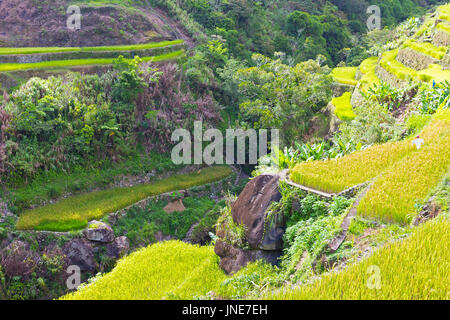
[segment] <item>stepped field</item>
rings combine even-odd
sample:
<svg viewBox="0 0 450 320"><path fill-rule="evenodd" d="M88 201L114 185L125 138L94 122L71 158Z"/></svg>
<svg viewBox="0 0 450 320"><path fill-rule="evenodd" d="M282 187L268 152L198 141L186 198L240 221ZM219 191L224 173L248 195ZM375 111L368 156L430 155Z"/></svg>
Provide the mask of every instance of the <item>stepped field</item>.
<svg viewBox="0 0 450 320"><path fill-rule="evenodd" d="M66 68L83 66L98 65L108 65L113 64L114 58L107 58L103 59L83 59L65 60L49 61L34 63L8 63L0 64L0 72L16 71L21 70L47 69L58 68ZM149 61L158 62L167 60L174 59L182 55L184 52L183 50L180 50L157 56L146 57L142 57L142 61Z"/></svg>
<svg viewBox="0 0 450 320"><path fill-rule="evenodd" d="M182 44L185 42L182 40L175 40L171 41L166 41L143 44L112 46L84 47L34 47L12 48L0 48L0 55L13 55L36 54L48 53L71 52L84 52L107 51L132 51L159 48L170 46L178 44Z"/></svg>
<svg viewBox="0 0 450 320"><path fill-rule="evenodd" d="M400 160L409 155L422 152L427 149L418 150L411 144L412 138L403 141L388 143L374 146L365 150L353 153L342 158L323 161L319 161L307 162L299 164L292 170L290 177L294 182L323 191L333 193L342 191L350 187L369 181L382 173ZM446 118L450 112L447 109L434 116L434 120L426 127L421 131L421 136L427 144L442 143L446 142L446 135L449 129L449 122Z"/></svg>
<svg viewBox="0 0 450 320"><path fill-rule="evenodd" d="M404 46L412 49L416 51L430 56L436 59L440 60L444 57L448 50L448 48L444 47L437 47L430 43L426 42L417 42L413 40L409 40L404 43Z"/></svg>
<svg viewBox="0 0 450 320"><path fill-rule="evenodd" d="M417 228L410 237L404 240L389 244L378 250L370 257L354 265L349 266L341 272L332 272L324 276L310 285L301 286L295 289L286 289L270 293L266 297L267 299L308 300L361 300L397 300L434 299L448 300L450 296L448 281L450 277L450 252L447 247L450 242L450 221L448 215L444 215ZM376 272L379 271L378 277Z"/></svg>
<svg viewBox="0 0 450 320"><path fill-rule="evenodd" d="M119 261L116 267L110 272L100 277L93 283L78 289L75 293L69 294L60 299L65 300L150 300L173 299L193 299L197 297L204 296L213 288L217 286L226 279L226 274L218 267L219 257L214 254L213 246L195 246L179 241L170 241L155 244L135 252Z"/></svg>
<svg viewBox="0 0 450 320"><path fill-rule="evenodd" d="M331 102L335 107L335 111L334 111L336 115L340 120L347 121L353 120L356 116L354 112L353 113L353 108L351 104L351 99L352 95L350 92L346 92L340 97L334 98Z"/></svg>
<svg viewBox="0 0 450 320"><path fill-rule="evenodd" d="M377 77L376 72L376 68L378 64L378 57L372 57L363 61L360 66L360 70L363 75L360 80L360 89L365 92L372 86L375 84L379 85L380 79Z"/></svg>
<svg viewBox="0 0 450 320"><path fill-rule="evenodd" d="M415 204L417 200L425 200L430 193L448 171L450 167L450 120L435 120L431 128L433 130L440 135L436 140L428 142L420 152L412 153L396 163L379 177L375 181L358 206L358 213L364 216L390 223L394 222L406 225L410 223L416 214Z"/></svg>
<svg viewBox="0 0 450 320"><path fill-rule="evenodd" d="M355 86L359 82L355 79L356 75L357 67L339 67L333 69L331 74L336 81L340 83Z"/></svg>
<svg viewBox="0 0 450 320"><path fill-rule="evenodd" d="M168 192L185 189L222 180L232 173L231 167L226 166L207 167L195 173L174 175L170 177L150 184L138 185L132 187L118 188L88 193L68 198L53 204L24 211L20 216L16 226L18 229L27 230L31 229L55 231L67 231L86 227L89 220L100 219L106 214L115 212L149 197Z"/></svg>

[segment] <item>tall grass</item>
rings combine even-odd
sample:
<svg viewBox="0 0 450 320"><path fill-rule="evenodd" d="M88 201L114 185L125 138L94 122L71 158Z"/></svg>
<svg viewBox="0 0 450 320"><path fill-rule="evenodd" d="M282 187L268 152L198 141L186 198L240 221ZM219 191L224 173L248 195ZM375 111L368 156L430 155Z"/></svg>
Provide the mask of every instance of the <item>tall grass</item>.
<svg viewBox="0 0 450 320"><path fill-rule="evenodd" d="M101 58L97 59L81 59L65 60L47 61L35 63L12 63L0 64L0 72L25 70L42 69L66 68L83 66L94 65L108 65L112 64L115 58ZM174 59L182 55L185 52L182 50L172 52L158 56L144 57L141 59L144 61L150 61L157 62Z"/></svg>
<svg viewBox="0 0 450 320"><path fill-rule="evenodd" d="M150 300L173 299L193 299L199 296L203 296L227 278L218 265L219 257L214 254L213 247L203 247L195 246L178 241L170 241L153 245L133 253L129 256L120 260L116 267L109 273L104 275L88 286L79 288L77 292L69 294L60 299L65 300Z"/></svg>
<svg viewBox="0 0 450 320"><path fill-rule="evenodd" d="M193 187L214 182L223 179L232 173L231 167L226 166L207 167L195 173L174 175L168 178L157 181L151 184L139 185L133 187L117 188L84 194L65 199L53 204L25 211L20 216L16 226L18 229L27 230L31 229L55 231L68 231L74 229L78 229L86 226L89 220L98 219L102 218L105 214L112 213L124 208L149 197L164 193Z"/></svg>
<svg viewBox="0 0 450 320"><path fill-rule="evenodd" d="M266 298L271 299L314 300L323 300L327 299L338 300L381 300L385 299L390 300L439 299L448 300L450 296L448 281L450 274L450 252L447 247L450 242L450 222L447 214L431 221L420 227L407 239L400 242L392 243L375 252L371 257L340 272L332 272L324 276L310 285L306 285L295 289L286 289L268 294ZM377 267L380 272L380 285L379 290L367 284L374 284L371 279Z"/></svg>
<svg viewBox="0 0 450 320"><path fill-rule="evenodd" d="M107 51L131 51L152 49L157 48L161 48L165 47L184 43L184 40L174 40L172 41L166 41L143 44L124 45L114 46L83 47L33 47L11 48L0 48L0 55L13 55L36 54L51 53L74 52L84 52Z"/></svg>

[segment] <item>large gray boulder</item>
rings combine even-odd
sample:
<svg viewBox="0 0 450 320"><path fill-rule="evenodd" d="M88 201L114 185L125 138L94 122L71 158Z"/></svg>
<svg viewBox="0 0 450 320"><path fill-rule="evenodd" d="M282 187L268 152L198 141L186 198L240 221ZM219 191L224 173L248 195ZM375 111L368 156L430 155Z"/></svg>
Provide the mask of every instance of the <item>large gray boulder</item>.
<svg viewBox="0 0 450 320"><path fill-rule="evenodd" d="M117 259L122 257L128 253L130 246L130 244L128 238L124 236L120 236L122 237L117 237L113 242L106 245L106 247L107 255L113 258Z"/></svg>
<svg viewBox="0 0 450 320"><path fill-rule="evenodd" d="M279 175L272 175L267 174L256 177L249 182L232 206L231 211L232 219L234 223L245 227L245 239L236 239L236 234L230 228L227 218L217 228L217 238L215 246L215 253L221 258L220 265L223 270L229 274L236 272L249 263L258 260L264 260L274 265L278 264L278 258L281 256L283 247L283 238L286 228L286 224L285 217L279 213L268 215L269 209L273 203L281 201L281 195L278 189Z"/></svg>
<svg viewBox="0 0 450 320"><path fill-rule="evenodd" d="M274 265L278 265L278 259L281 255L282 251L251 250L246 250L239 248L237 248L226 242L221 240L217 240L216 244L214 249L216 254L221 258L220 263L220 267L228 274L232 274L237 272L243 267L245 267L248 263L257 261L258 260L263 260L270 263Z"/></svg>
<svg viewBox="0 0 450 320"><path fill-rule="evenodd" d="M94 220L89 223L88 227L84 230L84 234L87 239L91 241L94 241L104 243L109 243L113 241L114 241L115 237L114 232L111 227L107 224L99 221Z"/></svg>
<svg viewBox="0 0 450 320"><path fill-rule="evenodd" d="M267 210L273 202L279 202L281 199L281 195L278 189L278 183L280 176L265 174L252 179L246 186L235 202L232 207L232 216L235 223L244 225L246 229L246 238L248 243L252 249L269 250L281 250L283 247L282 239L285 231L283 218L280 217L271 221L266 221Z"/></svg>
<svg viewBox="0 0 450 320"><path fill-rule="evenodd" d="M62 250L66 256L68 265L75 265L79 267L81 271L94 272L96 269L96 265L94 257L94 251L92 246L90 242L83 238L77 238L68 242L64 245Z"/></svg>

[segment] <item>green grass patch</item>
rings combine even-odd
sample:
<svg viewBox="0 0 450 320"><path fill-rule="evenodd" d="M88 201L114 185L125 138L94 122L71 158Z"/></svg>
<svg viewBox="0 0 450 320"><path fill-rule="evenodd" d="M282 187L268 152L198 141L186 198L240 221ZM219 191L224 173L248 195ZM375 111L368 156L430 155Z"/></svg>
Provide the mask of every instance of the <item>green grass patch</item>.
<svg viewBox="0 0 450 320"><path fill-rule="evenodd" d="M144 156L134 156L120 163L111 163L110 160L92 167L87 164L73 168L71 172L55 171L46 171L41 173L30 182L25 185L22 180L16 183L10 183L7 190L11 192L10 202L11 208L16 212L20 212L33 206L35 206L68 193L76 194L89 191L96 188L105 188L116 181L122 176L135 176L152 172L159 174L177 169L179 166L174 165L170 158L165 155L156 153L152 153Z"/></svg>
<svg viewBox="0 0 450 320"><path fill-rule="evenodd" d="M433 44L426 42L417 42L413 40L409 40L404 43L404 47L408 47L416 51L432 57L439 60L443 59L446 54L448 50L446 47L438 47L433 45Z"/></svg>
<svg viewBox="0 0 450 320"><path fill-rule="evenodd" d="M351 266L340 272L331 272L309 285L304 285L296 289L286 288L277 292L271 292L264 298L286 300L413 300L432 300L437 299L448 300L449 296L448 285L448 271L450 267L450 252L447 247L450 240L450 222L447 215L429 222L415 230L409 238L400 242L391 243L374 253L371 257ZM373 275L379 270L379 278ZM377 278L379 279L379 286L375 286Z"/></svg>
<svg viewBox="0 0 450 320"><path fill-rule="evenodd" d="M351 104L351 100L352 94L349 92L345 92L341 97L333 98L332 103L335 107L335 115L341 120L345 121L349 121L353 120L356 116L354 112L353 113L353 108Z"/></svg>
<svg viewBox="0 0 450 320"><path fill-rule="evenodd" d="M108 51L130 51L145 50L157 48L161 48L173 45L182 44L184 43L184 40L175 40L173 41L166 41L143 44L112 46L84 47L35 47L13 48L0 48L0 55L14 55L35 54L52 53L75 52L85 52Z"/></svg>
<svg viewBox="0 0 450 320"><path fill-rule="evenodd" d="M357 67L339 67L333 69L331 74L335 80L339 82L340 83L349 85L356 86L357 83L356 76Z"/></svg>
<svg viewBox="0 0 450 320"><path fill-rule="evenodd" d="M99 277L91 284L81 287L74 293L68 294L60 299L65 300L152 300L179 299L188 300L204 296L212 289L219 286L227 277L218 265L219 257L214 254L214 248L210 246L199 247L178 241L171 241L156 244L140 250L119 261L117 265L111 272Z"/></svg>
<svg viewBox="0 0 450 320"><path fill-rule="evenodd" d="M165 236L172 236L180 240L184 239L191 226L205 217L206 212L213 209L216 203L208 197L195 198L189 197L182 200L186 210L178 212L167 213L162 209L169 203L166 201L150 201L145 208L130 208L125 216L120 219L114 226L114 231L116 235L126 235L130 241L132 247L137 247L156 242L155 235L158 231L162 232ZM215 221L211 224L215 225Z"/></svg>
<svg viewBox="0 0 450 320"><path fill-rule="evenodd" d="M0 72L11 71L25 70L42 69L65 68L94 65L108 65L112 64L115 58L102 58L98 59L81 59L65 60L47 61L35 63L12 63L0 64ZM180 56L184 53L184 50L180 50L157 56L141 57L144 62L150 61L157 62L174 59Z"/></svg>
<svg viewBox="0 0 450 320"><path fill-rule="evenodd" d="M195 173L174 175L168 178L157 181L151 184L139 185L133 187L117 188L84 194L65 199L53 204L25 211L20 216L16 226L18 229L27 230L38 228L42 229L52 223L56 223L57 227L48 231L71 231L74 221L86 222L90 220L102 218L105 214L112 213L124 208L149 197L168 192L177 190L186 189L193 187L218 181L223 179L232 173L231 167L225 166L207 167Z"/></svg>

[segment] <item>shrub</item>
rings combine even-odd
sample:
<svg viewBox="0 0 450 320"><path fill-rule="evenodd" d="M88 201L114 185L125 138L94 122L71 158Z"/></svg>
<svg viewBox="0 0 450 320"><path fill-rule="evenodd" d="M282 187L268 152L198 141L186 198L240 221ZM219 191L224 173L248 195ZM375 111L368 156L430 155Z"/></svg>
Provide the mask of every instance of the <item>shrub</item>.
<svg viewBox="0 0 450 320"><path fill-rule="evenodd" d="M447 282L450 259L450 251L446 249L450 239L450 223L447 214L420 227L406 240L389 244L374 253L371 257L351 266L340 272L331 272L320 279L309 285L304 285L296 289L285 288L276 292L269 293L265 298L271 299L316 300L328 299L337 300L384 300L407 300L448 299L448 289ZM374 266L379 268L380 283L379 290L367 284L376 285L371 281L373 274Z"/></svg>

